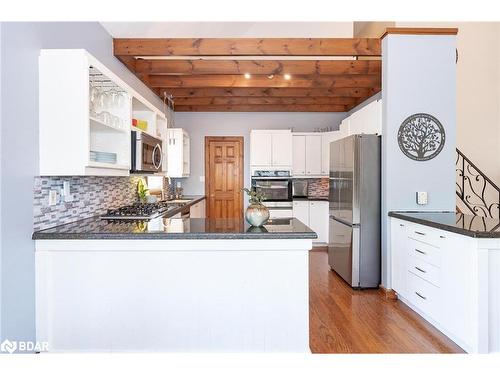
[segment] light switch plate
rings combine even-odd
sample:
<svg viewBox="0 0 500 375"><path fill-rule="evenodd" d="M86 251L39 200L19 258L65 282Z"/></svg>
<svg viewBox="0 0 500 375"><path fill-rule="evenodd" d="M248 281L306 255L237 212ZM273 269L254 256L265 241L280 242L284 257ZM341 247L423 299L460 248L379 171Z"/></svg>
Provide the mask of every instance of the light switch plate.
<svg viewBox="0 0 500 375"><path fill-rule="evenodd" d="M416 195L417 204L422 205L426 205L428 202L428 197L427 192L417 192Z"/></svg>

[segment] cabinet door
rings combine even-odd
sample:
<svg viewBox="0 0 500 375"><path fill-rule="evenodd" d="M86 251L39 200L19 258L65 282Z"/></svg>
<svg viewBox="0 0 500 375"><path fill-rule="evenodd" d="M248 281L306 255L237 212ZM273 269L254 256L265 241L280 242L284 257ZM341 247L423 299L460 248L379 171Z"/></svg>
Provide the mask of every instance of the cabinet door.
<svg viewBox="0 0 500 375"><path fill-rule="evenodd" d="M285 166L292 167L292 136L291 132L285 132L281 133L272 133L272 166Z"/></svg>
<svg viewBox="0 0 500 375"><path fill-rule="evenodd" d="M391 219L391 284L392 289L402 296L406 298L406 287L408 266L407 262L409 242L406 230L407 224L403 221L395 219Z"/></svg>
<svg viewBox="0 0 500 375"><path fill-rule="evenodd" d="M293 135L293 143L292 148L293 152L292 169L293 176L304 176L306 172L306 137L301 135L302 136L298 136Z"/></svg>
<svg viewBox="0 0 500 375"><path fill-rule="evenodd" d="M473 238L471 238L442 231L444 242L441 248L442 255L441 272L441 303L439 307L438 315L444 328L460 340L460 344L469 352L478 352L479 348L479 341L476 337L475 330L489 318L483 318L488 308L478 302L480 291L483 287L477 288L481 285L477 280L481 276L477 267L479 250ZM485 297L483 301L489 298Z"/></svg>
<svg viewBox="0 0 500 375"><path fill-rule="evenodd" d="M309 226L317 233L318 237L314 242L328 243L328 234L329 214L328 210L329 202L325 201L310 201L309 204Z"/></svg>
<svg viewBox="0 0 500 375"><path fill-rule="evenodd" d="M329 176L330 164L330 143L337 139L338 139L338 131L333 131L335 132L330 132L322 134L322 148L321 155L322 153L321 170L321 175L325 176Z"/></svg>
<svg viewBox="0 0 500 375"><path fill-rule="evenodd" d="M173 129L168 131L168 143L167 147L168 159L168 175L171 177L182 177L183 171L182 167L183 165L183 157L182 138L181 133L179 133L177 129Z"/></svg>
<svg viewBox="0 0 500 375"><path fill-rule="evenodd" d="M183 162L182 171L183 177L189 177L190 171L190 140L188 135L184 133L182 138L183 138L182 142L183 152L182 150L183 156Z"/></svg>
<svg viewBox="0 0 500 375"><path fill-rule="evenodd" d="M299 220L304 224L308 226L309 226L309 201L302 201L294 200L293 203L293 217L297 218Z"/></svg>
<svg viewBox="0 0 500 375"><path fill-rule="evenodd" d="M258 166L272 166L272 137L270 133L258 132L252 132L250 138L250 164Z"/></svg>
<svg viewBox="0 0 500 375"><path fill-rule="evenodd" d="M306 136L306 175L321 175L321 168L322 156L321 154L322 150L322 146L321 135L314 135L310 136Z"/></svg>

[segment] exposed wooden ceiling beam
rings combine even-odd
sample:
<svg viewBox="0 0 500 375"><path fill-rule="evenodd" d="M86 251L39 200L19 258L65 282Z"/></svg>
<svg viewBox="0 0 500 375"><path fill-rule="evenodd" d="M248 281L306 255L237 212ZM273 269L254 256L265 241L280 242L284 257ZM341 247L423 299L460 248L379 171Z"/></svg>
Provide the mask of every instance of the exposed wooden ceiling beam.
<svg viewBox="0 0 500 375"><path fill-rule="evenodd" d="M157 88L156 91L161 97L165 91L168 95L172 95L176 98L183 97L345 97L364 98L375 94L381 90L372 88L315 88L311 89L305 88Z"/></svg>
<svg viewBox="0 0 500 375"><path fill-rule="evenodd" d="M365 88L380 87L381 80L379 75L309 75L294 76L293 79L286 80L283 76L275 76L270 79L266 76L252 76L249 80L241 75L208 75L178 76L150 75L148 81L150 86L162 88L171 87L183 87L187 88L194 87L282 87L309 88L326 88L349 87L360 87Z"/></svg>
<svg viewBox="0 0 500 375"><path fill-rule="evenodd" d="M182 38L170 39L166 38L152 39L114 39L114 55L119 56L252 56L264 55L285 56L381 56L380 39L376 38L267 38L263 39L255 38L199 38L195 39L189 38Z"/></svg>
<svg viewBox="0 0 500 375"><path fill-rule="evenodd" d="M203 97L199 98L177 98L174 100L175 106L193 106L216 105L290 105L294 104L311 105L321 104L340 105L353 105L357 103L356 98L346 97L290 97L286 98L280 97Z"/></svg>
<svg viewBox="0 0 500 375"><path fill-rule="evenodd" d="M294 104L292 105L227 105L183 106L175 106L175 111L178 112L343 112L347 111L349 107L344 105L304 105Z"/></svg>
<svg viewBox="0 0 500 375"><path fill-rule="evenodd" d="M135 63L135 72L139 74L174 75L241 74L248 73L257 75L260 74L282 74L286 73L291 74L305 75L320 74L328 75L351 74L380 74L381 70L381 60L332 60L328 61L322 60L198 60L149 60L137 59Z"/></svg>

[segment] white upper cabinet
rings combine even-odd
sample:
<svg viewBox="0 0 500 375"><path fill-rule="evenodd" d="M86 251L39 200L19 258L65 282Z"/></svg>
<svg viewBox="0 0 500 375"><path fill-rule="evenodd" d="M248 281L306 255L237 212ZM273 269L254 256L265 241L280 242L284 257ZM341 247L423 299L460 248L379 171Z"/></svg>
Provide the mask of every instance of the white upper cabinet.
<svg viewBox="0 0 500 375"><path fill-rule="evenodd" d="M330 143L339 139L340 137L339 131L328 132L322 133L322 149L321 172L321 176L329 176L330 158Z"/></svg>
<svg viewBox="0 0 500 375"><path fill-rule="evenodd" d="M272 133L272 165L275 166L292 167L292 136L291 131L278 131Z"/></svg>
<svg viewBox="0 0 500 375"><path fill-rule="evenodd" d="M168 128L167 145L167 150L168 170L167 175L170 177L188 177L190 173L190 139L188 133L184 130L180 128Z"/></svg>
<svg viewBox="0 0 500 375"><path fill-rule="evenodd" d="M290 130L252 130L250 136L250 163L252 166L267 167L282 167L291 168L292 164L292 136Z"/></svg>
<svg viewBox="0 0 500 375"><path fill-rule="evenodd" d="M268 133L256 131L252 131L250 137L250 143L251 165L263 166L267 166L272 164L272 136Z"/></svg>
<svg viewBox="0 0 500 375"><path fill-rule="evenodd" d="M382 100L375 100L353 113L346 119L342 122L344 131L346 135L363 134L382 134Z"/></svg>
<svg viewBox="0 0 500 375"><path fill-rule="evenodd" d="M332 131L334 132L322 133L293 133L293 177L315 177L328 176L329 172L329 143L334 140L338 139L339 131Z"/></svg>
<svg viewBox="0 0 500 375"><path fill-rule="evenodd" d="M293 176L305 176L306 172L306 136L302 135L293 135L293 140L292 145L293 149L293 153L292 157L293 161L292 166L292 170Z"/></svg>
<svg viewBox="0 0 500 375"><path fill-rule="evenodd" d="M321 167L322 157L322 139L320 134L316 135L310 135L306 136L306 176L317 176L321 175L322 165Z"/></svg>
<svg viewBox="0 0 500 375"><path fill-rule="evenodd" d="M48 176L89 175L128 175L131 167L131 125L135 107L139 102L142 108L149 108L152 118L166 118L162 113L145 100L116 75L83 49L50 49L41 51L39 59L39 174ZM153 130L158 132L156 121L150 120Z"/></svg>

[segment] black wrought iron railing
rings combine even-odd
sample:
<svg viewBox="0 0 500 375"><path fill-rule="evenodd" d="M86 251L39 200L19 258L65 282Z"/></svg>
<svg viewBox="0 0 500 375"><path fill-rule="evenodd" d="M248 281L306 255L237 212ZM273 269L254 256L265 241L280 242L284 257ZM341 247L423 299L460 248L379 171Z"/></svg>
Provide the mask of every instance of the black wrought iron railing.
<svg viewBox="0 0 500 375"><path fill-rule="evenodd" d="M456 162L456 193L465 207L474 215L499 219L500 217L500 188L490 179L469 159L458 149L456 149L457 153Z"/></svg>

